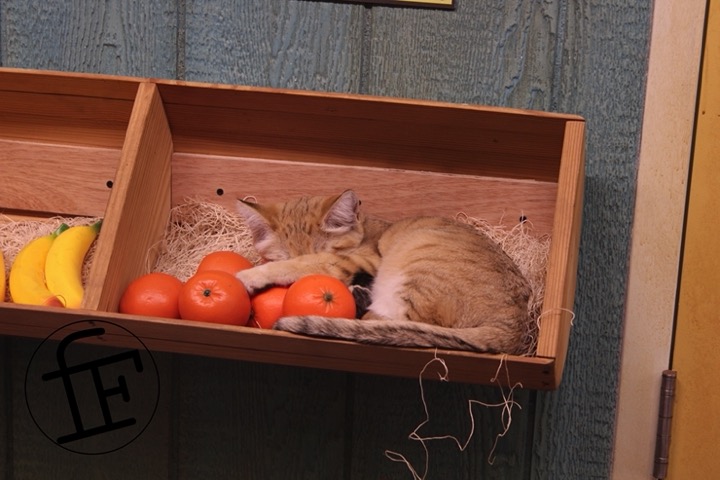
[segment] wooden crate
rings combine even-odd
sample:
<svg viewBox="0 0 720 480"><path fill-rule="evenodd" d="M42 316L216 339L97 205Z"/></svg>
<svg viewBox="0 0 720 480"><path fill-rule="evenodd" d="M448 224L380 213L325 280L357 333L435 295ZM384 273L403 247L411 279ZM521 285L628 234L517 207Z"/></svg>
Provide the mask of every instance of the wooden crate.
<svg viewBox="0 0 720 480"><path fill-rule="evenodd" d="M583 190L584 120L578 116L413 100L68 73L0 69L0 215L45 218L55 214L105 217L87 282L83 310L0 304L0 334L44 338L59 327L79 320L104 320L119 324L141 339L151 350L415 378L434 354L446 360L452 381L490 384L502 360L506 363L511 380L531 389L553 389L559 386L567 349L574 296ZM535 233L552 235L536 356L528 357L374 346L298 336L289 333L120 314L116 310L124 287L146 269L148 250L163 234L170 208L191 196L233 207L236 198L252 195L265 202L311 193L334 194L346 188L356 189L368 211L392 219L415 213L453 215L461 211L491 223L516 222L520 213L532 221ZM110 333L102 340L113 346L131 346L133 339Z"/></svg>

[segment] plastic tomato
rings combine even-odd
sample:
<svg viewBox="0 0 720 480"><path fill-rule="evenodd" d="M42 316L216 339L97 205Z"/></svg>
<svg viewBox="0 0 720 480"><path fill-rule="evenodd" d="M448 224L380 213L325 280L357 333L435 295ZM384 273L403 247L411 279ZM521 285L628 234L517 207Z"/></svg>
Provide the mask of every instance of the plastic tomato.
<svg viewBox="0 0 720 480"><path fill-rule="evenodd" d="M356 310L355 302L352 294L346 285L339 279L327 275L315 274L302 277L290 286L285 296L283 304L283 316L306 315L318 315L327 317L348 318L354 318Z"/></svg>
<svg viewBox="0 0 720 480"><path fill-rule="evenodd" d="M233 275L224 271L209 270L196 273L187 281L180 292L178 305L181 319L194 320L215 323L238 325L246 325L250 315L250 298L243 284Z"/></svg>
<svg viewBox="0 0 720 480"><path fill-rule="evenodd" d="M278 286L274 286L258 293L251 298L251 306L252 312L250 321L247 326L265 329L270 329L274 324L283 314L283 304L285 296L289 287Z"/></svg>
<svg viewBox="0 0 720 480"><path fill-rule="evenodd" d="M226 250L212 252L203 257L198 266L195 273L210 270L216 270L225 271L234 275L238 272L245 269L252 268L253 264L245 257L237 252Z"/></svg>
<svg viewBox="0 0 720 480"><path fill-rule="evenodd" d="M120 300L118 312L123 313L172 318L180 318L178 304L178 300L183 284L179 279L169 274L158 272L153 272L141 276L132 281L125 290Z"/></svg>

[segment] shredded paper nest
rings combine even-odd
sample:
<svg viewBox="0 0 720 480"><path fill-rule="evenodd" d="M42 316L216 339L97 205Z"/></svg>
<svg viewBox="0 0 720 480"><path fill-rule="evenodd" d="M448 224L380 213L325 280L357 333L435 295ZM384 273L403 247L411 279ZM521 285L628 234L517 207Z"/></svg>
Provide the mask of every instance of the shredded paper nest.
<svg viewBox="0 0 720 480"><path fill-rule="evenodd" d="M250 233L245 225L237 215L217 204L187 198L184 203L172 208L163 239L151 248L147 256L147 271L161 271L175 276L184 281L191 277L201 259L210 252L221 250L231 250L243 255L255 264L260 259L253 247ZM543 303L545 274L550 242L549 236L537 237L532 234L532 225L526 221L510 229L504 226L492 225L485 221L473 218L461 213L457 215L457 219L472 226L498 243L513 260L528 281L533 293L528 309L527 331L525 335L526 355L533 355L536 346L539 317ZM24 245L34 238L51 232L64 222L70 226L93 223L99 219L55 217L44 221L13 221L9 219L0 222L0 249L5 257L6 277L15 256ZM86 275L95 249L94 244L88 254L84 275Z"/></svg>
<svg viewBox="0 0 720 480"><path fill-rule="evenodd" d="M539 318L542 310L545 288L546 270L551 239L548 235L537 237L532 234L532 224L526 221L519 223L510 229L504 226L492 225L483 220L473 218L463 214L458 214L457 219L472 226L498 243L518 267L530 286L532 293L528 306L528 321L523 343L525 355L533 355L536 349L539 326Z"/></svg>
<svg viewBox="0 0 720 480"><path fill-rule="evenodd" d="M171 209L168 223L163 240L152 248L148 257L151 264L154 257L154 265L148 265L148 271L161 271L175 276L183 281L191 277L200 261L205 255L214 251L229 250L239 253L255 264L260 260L253 247L251 234L239 217L223 207L217 204L188 199L186 202Z"/></svg>

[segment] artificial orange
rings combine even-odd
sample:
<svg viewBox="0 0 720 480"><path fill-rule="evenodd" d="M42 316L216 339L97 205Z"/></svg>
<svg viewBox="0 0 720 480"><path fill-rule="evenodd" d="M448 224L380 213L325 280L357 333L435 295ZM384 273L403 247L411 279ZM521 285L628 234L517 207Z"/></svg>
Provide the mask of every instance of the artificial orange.
<svg viewBox="0 0 720 480"><path fill-rule="evenodd" d="M288 287L280 286L274 286L260 292L251 297L251 310L252 308L251 318L248 326L264 329L270 329L278 319L282 316L283 310L283 303Z"/></svg>
<svg viewBox="0 0 720 480"><path fill-rule="evenodd" d="M283 301L283 316L304 315L316 315L341 318L355 318L356 307L353 295L345 284L340 280L332 276L317 274L302 277L290 286Z"/></svg>
<svg viewBox="0 0 720 480"><path fill-rule="evenodd" d="M124 313L171 318L180 318L178 306L178 298L183 284L181 280L169 274L160 272L152 272L141 276L132 281L125 290L120 300L119 307L119 312Z"/></svg>
<svg viewBox="0 0 720 480"><path fill-rule="evenodd" d="M250 315L250 299L247 291L242 283L234 275L224 271L212 270L198 272L186 281L180 292L178 304L181 319L237 325L246 325Z"/></svg>
<svg viewBox="0 0 720 480"><path fill-rule="evenodd" d="M225 271L234 275L239 271L253 267L253 264L245 257L237 252L226 250L212 252L204 256L198 266L196 272L211 270L216 270Z"/></svg>

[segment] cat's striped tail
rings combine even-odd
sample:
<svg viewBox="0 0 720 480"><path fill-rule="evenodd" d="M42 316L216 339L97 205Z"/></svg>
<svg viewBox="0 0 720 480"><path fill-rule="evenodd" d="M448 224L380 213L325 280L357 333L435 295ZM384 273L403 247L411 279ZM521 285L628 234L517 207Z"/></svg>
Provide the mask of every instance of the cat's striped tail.
<svg viewBox="0 0 720 480"><path fill-rule="evenodd" d="M517 354L523 350L523 332L515 331L491 325L485 325L468 328L451 328L417 322L398 320L356 320L332 318L317 316L292 316L279 319L273 329L304 335L353 341L369 344L404 347L439 348L458 350L469 350L481 352Z"/></svg>

